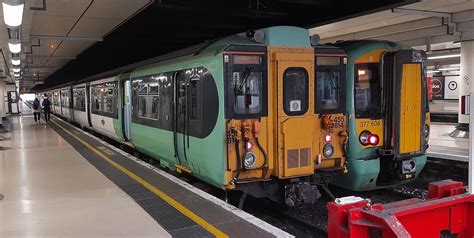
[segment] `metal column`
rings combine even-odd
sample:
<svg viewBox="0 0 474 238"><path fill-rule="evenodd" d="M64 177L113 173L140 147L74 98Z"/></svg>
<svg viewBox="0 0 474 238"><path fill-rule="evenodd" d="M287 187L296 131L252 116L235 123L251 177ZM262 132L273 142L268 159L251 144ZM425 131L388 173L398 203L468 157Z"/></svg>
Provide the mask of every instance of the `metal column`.
<svg viewBox="0 0 474 238"><path fill-rule="evenodd" d="M470 95L469 112L470 130L469 128L470 134L473 130L474 120L474 83L471 82L474 76L474 41L466 41L461 43L461 81L466 82L469 89L468 95ZM474 154L474 139L471 134L469 137L469 176L468 180L469 192L470 194L474 194L474 160L473 162Z"/></svg>

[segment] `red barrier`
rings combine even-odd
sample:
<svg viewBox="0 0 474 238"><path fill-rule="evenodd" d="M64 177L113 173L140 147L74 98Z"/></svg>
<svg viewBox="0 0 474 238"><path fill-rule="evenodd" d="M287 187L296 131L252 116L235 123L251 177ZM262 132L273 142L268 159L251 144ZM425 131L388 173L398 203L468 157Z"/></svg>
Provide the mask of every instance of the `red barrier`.
<svg viewBox="0 0 474 238"><path fill-rule="evenodd" d="M421 199L412 199L386 204L370 204L370 200L363 200L350 203L343 203L332 202L328 203L328 238L344 238L349 237L353 238L374 237L392 238L393 237L411 237L415 238L440 237L441 234L446 235L450 234L460 238L474 237L474 195L468 195L462 183L449 180L444 180L429 185L429 199L425 200Z"/></svg>

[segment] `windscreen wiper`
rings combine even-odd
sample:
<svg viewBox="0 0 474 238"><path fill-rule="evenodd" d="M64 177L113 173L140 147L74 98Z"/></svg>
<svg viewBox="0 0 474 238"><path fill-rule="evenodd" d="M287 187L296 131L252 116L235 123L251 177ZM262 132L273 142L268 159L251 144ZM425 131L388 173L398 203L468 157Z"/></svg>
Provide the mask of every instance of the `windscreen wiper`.
<svg viewBox="0 0 474 238"><path fill-rule="evenodd" d="M248 78L250 75L252 71L252 67L248 66L250 67L247 67L239 79L239 84L237 88L240 93L242 90L242 89L246 83Z"/></svg>

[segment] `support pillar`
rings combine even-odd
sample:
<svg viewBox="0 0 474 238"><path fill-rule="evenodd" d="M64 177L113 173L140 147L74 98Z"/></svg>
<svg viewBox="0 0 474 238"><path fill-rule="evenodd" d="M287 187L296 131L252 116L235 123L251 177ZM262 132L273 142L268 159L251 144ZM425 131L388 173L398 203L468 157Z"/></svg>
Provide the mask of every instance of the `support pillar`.
<svg viewBox="0 0 474 238"><path fill-rule="evenodd" d="M453 132L449 133L451 137L465 138L469 137L469 114L462 114L462 106L466 104L462 101L467 99L464 99L473 92L471 87L472 83L471 82L474 75L474 40L461 42L461 50L460 71L461 75L460 80L459 94L460 94L459 102L458 119L458 124Z"/></svg>
<svg viewBox="0 0 474 238"><path fill-rule="evenodd" d="M471 81L474 76L474 40L461 43L461 47L464 47L466 51L462 51L461 54L465 53L465 56L461 55L461 81ZM469 167L468 174L468 190L470 194L474 194L474 139L471 134L469 137L469 160L468 169ZM474 83L471 83L470 88L469 86L470 92L470 100L469 111L470 129L469 132L473 132L474 128L472 128L474 125ZM466 52L468 48L470 52Z"/></svg>

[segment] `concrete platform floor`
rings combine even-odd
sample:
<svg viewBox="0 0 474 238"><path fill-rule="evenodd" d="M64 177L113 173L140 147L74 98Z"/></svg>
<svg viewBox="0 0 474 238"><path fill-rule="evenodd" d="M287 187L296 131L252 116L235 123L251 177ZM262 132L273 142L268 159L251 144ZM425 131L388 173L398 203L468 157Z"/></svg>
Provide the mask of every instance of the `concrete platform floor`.
<svg viewBox="0 0 474 238"><path fill-rule="evenodd" d="M13 131L0 135L0 194L4 194L4 199L0 201L0 237L144 237L171 237L164 229L124 192L91 165L69 144L52 129L47 125L34 125L33 116L13 117Z"/></svg>
<svg viewBox="0 0 474 238"><path fill-rule="evenodd" d="M448 135L455 129L455 124L431 123L430 128L430 135L428 152L428 156L438 158L444 159L448 159L467 162L469 154L469 138L453 138Z"/></svg>

